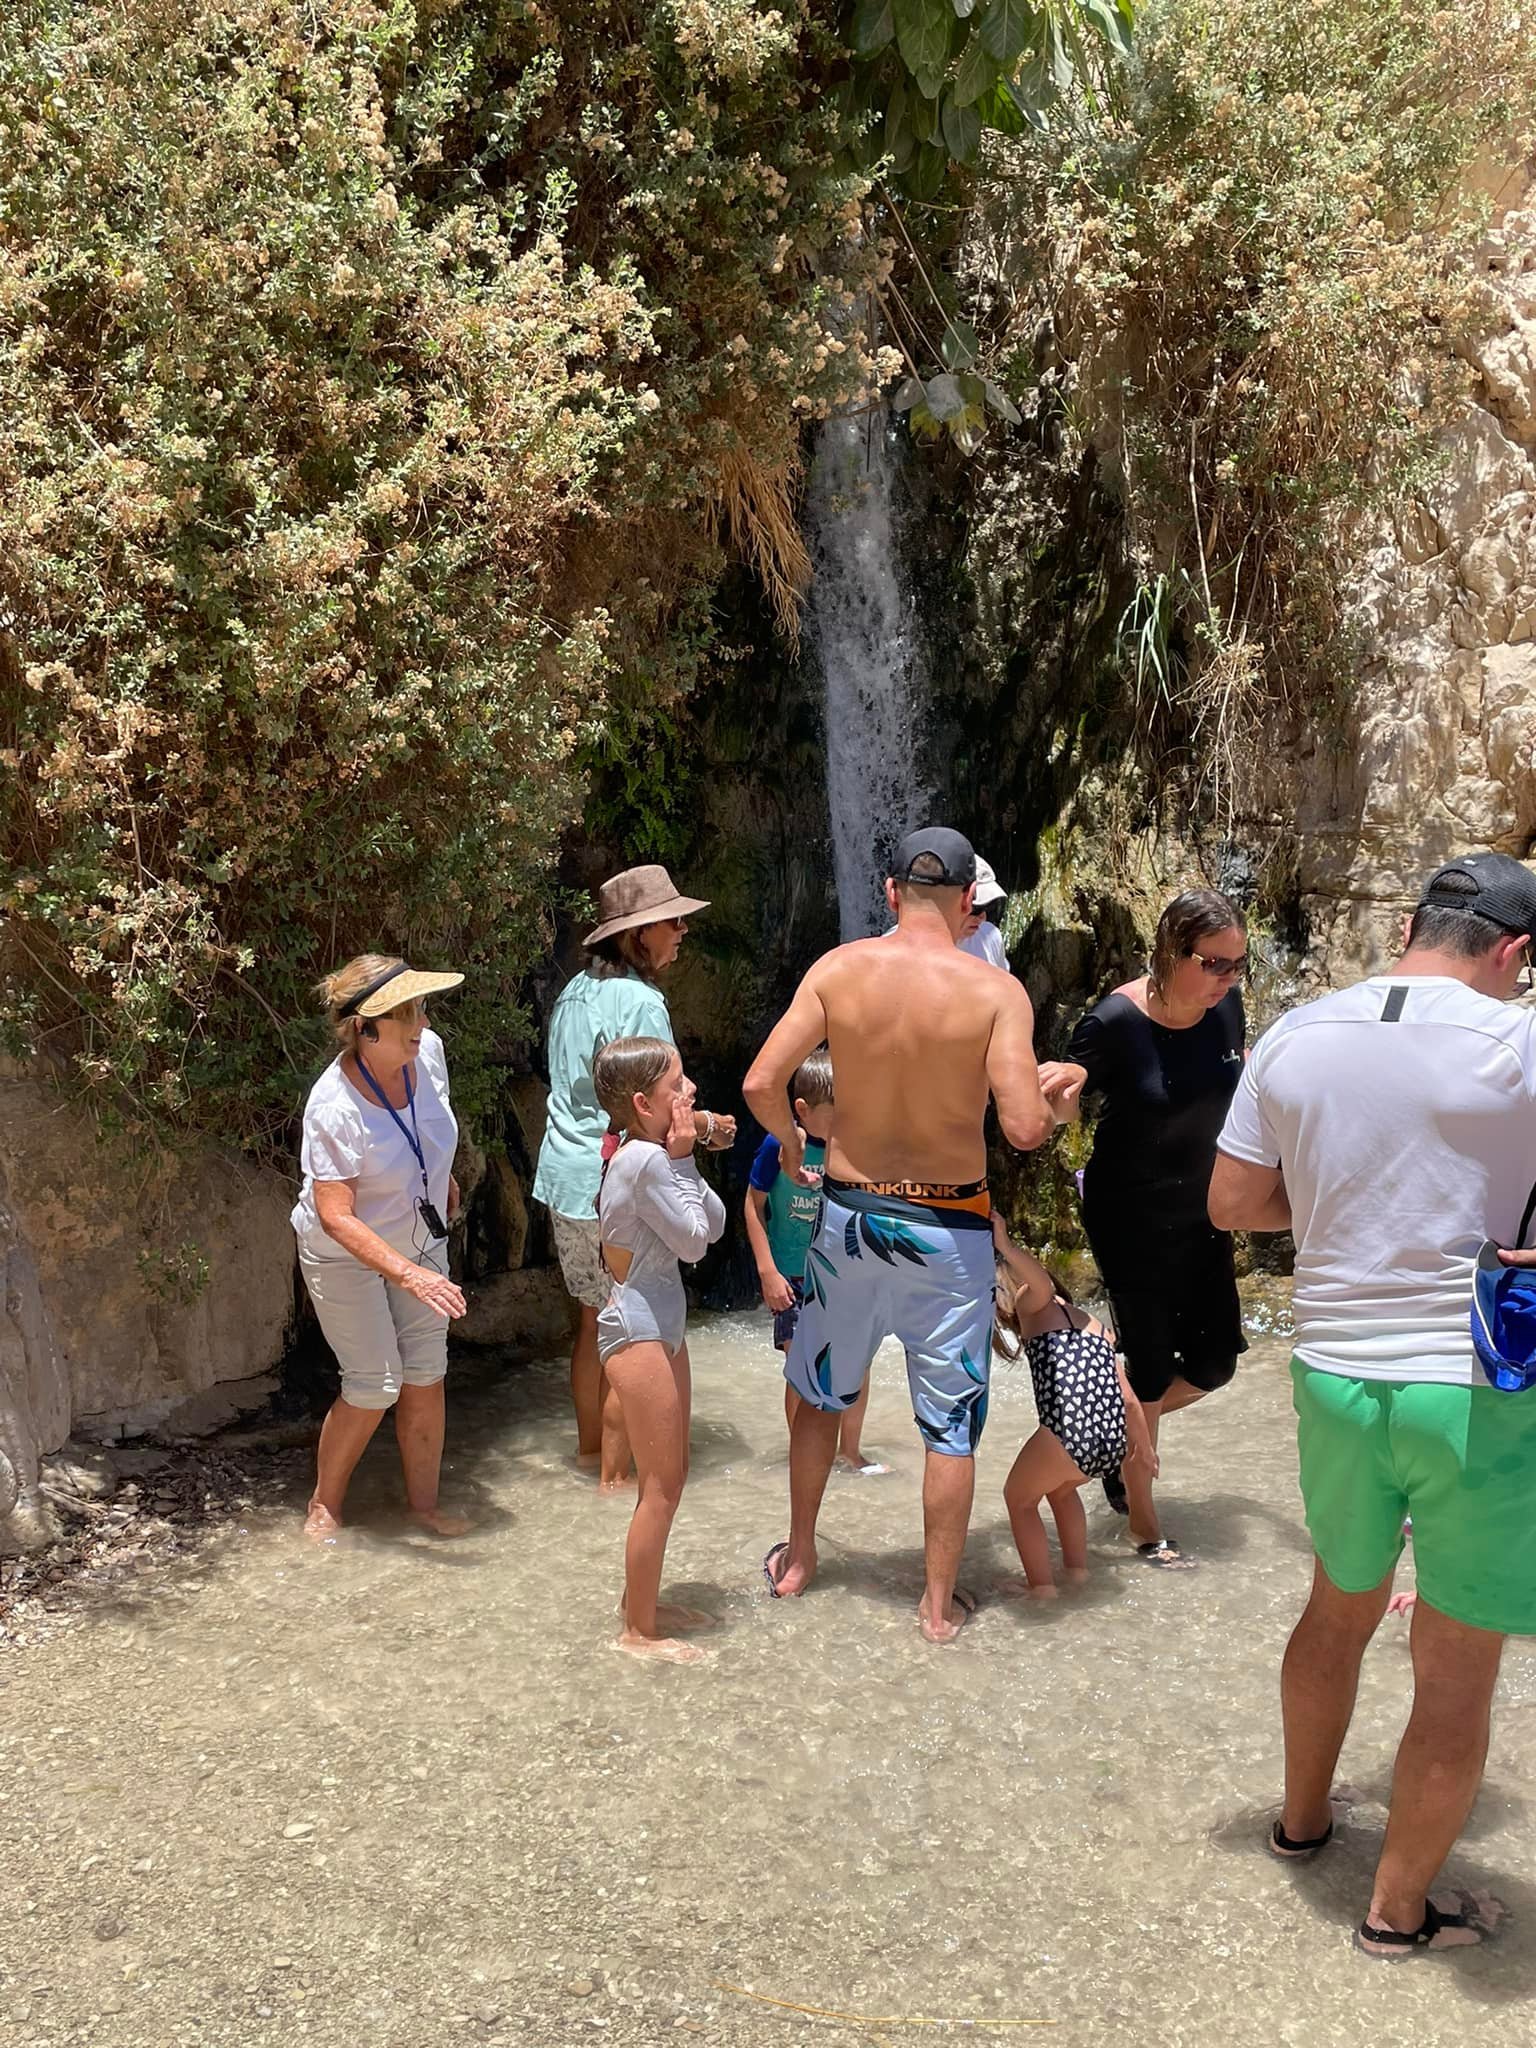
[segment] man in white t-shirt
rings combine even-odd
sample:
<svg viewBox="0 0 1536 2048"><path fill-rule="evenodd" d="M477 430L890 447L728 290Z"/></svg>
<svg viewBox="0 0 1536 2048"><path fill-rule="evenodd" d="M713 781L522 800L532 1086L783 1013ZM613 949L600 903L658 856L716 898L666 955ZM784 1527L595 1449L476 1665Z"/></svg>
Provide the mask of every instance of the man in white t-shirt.
<svg viewBox="0 0 1536 2048"><path fill-rule="evenodd" d="M1006 893L997 882L995 872L989 863L978 856L976 860L976 878L972 911L965 920L958 943L960 949L996 967L1009 971L1008 961L1000 930L985 914L988 906L1006 901Z"/></svg>
<svg viewBox="0 0 1536 2048"><path fill-rule="evenodd" d="M1536 930L1536 874L1506 855L1482 853L1451 863L1434 874L1409 925L1407 950L1394 970L1294 1009L1262 1036L1244 1073L1219 1142L1208 1207L1219 1229L1294 1230L1296 1347L1291 1369L1299 1425L1300 1479L1316 1560L1313 1591L1283 1661L1286 1802L1269 1844L1279 1857L1315 1854L1332 1836L1332 1777L1352 1713L1361 1658L1386 1609L1410 1514L1419 1594L1412 1624L1414 1707L1397 1756L1388 1826L1358 1947L1377 1956L1477 1942L1501 1911L1487 1896L1429 1891L1466 1818L1485 1766L1490 1703L1506 1633L1536 1634L1536 1402L1494 1390L1477 1367L1469 1331L1474 1263L1481 1242L1513 1246L1536 1169L1536 1013L1512 1006ZM1536 1264L1536 1252L1513 1253L1508 1264Z"/></svg>

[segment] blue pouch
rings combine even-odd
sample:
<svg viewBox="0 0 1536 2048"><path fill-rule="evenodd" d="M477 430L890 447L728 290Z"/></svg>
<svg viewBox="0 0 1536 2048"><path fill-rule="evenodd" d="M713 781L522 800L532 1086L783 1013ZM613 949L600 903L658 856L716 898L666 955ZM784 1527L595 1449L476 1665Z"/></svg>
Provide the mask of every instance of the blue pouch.
<svg viewBox="0 0 1536 2048"><path fill-rule="evenodd" d="M1485 1240L1476 1258L1470 1330L1478 1362L1487 1380L1499 1391L1521 1392L1536 1384L1536 1267L1508 1267L1501 1262L1497 1245ZM1516 1245L1523 1247L1536 1203L1536 1190L1533 1186L1516 1238Z"/></svg>

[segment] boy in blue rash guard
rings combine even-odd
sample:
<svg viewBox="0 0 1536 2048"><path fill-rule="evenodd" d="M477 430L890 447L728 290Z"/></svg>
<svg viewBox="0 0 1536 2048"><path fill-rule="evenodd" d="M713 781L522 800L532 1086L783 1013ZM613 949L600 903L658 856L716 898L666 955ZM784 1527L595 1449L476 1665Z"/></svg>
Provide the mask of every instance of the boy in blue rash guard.
<svg viewBox="0 0 1536 2048"><path fill-rule="evenodd" d="M820 1189L799 1184L781 1170L781 1142L771 1134L765 1137L753 1163L744 1215L765 1306L773 1313L773 1342L778 1352L788 1353L802 1305L806 1256L822 1207ZM811 1053L796 1069L790 1089L795 1121L805 1140L805 1167L820 1175L833 1119L833 1079L830 1054L823 1048ZM861 1394L842 1417L837 1460L838 1466L873 1477L889 1468L866 1459L859 1443L869 1396L869 1378L866 1374ZM791 1431L800 1396L786 1383L786 1419Z"/></svg>

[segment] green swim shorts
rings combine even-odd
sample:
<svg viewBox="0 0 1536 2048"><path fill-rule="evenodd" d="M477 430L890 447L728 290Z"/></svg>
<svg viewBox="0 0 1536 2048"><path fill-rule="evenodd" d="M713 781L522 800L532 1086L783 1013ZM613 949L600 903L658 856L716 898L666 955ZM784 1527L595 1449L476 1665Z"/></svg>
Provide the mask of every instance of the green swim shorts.
<svg viewBox="0 0 1536 2048"><path fill-rule="evenodd" d="M1365 1592L1379 1586L1402 1552L1404 1516L1411 1515L1418 1589L1426 1603L1467 1626L1508 1634L1536 1635L1536 1392L1511 1396L1489 1387L1365 1380L1317 1370L1293 1357L1291 1366L1298 1431L1301 1486L1312 1544L1329 1578L1345 1593Z"/></svg>

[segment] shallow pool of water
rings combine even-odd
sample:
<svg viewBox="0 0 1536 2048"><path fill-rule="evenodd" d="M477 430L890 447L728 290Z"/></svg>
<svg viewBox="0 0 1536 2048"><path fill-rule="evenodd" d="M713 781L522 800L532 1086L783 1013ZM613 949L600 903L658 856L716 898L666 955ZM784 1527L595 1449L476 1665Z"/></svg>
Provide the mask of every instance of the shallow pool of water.
<svg viewBox="0 0 1536 2048"><path fill-rule="evenodd" d="M1369 1657L1343 1771L1367 1796L1334 1848L1308 1869L1278 1868L1261 1845L1280 1787L1277 1663L1308 1581L1282 1345L1256 1344L1232 1388L1166 1428L1166 1520L1202 1568L1160 1575L1134 1561L1101 1501L1090 1509L1093 1585L1049 1610L993 1601L950 1650L919 1637L921 1459L897 1356L881 1354L866 1440L896 1467L887 1478L834 1477L823 1518L822 1577L802 1603L769 1601L758 1562L787 1524L781 1383L760 1317L695 1322L695 1459L670 1554L668 1593L722 1614L706 1666L640 1666L611 1649L625 1511L572 1471L561 1367L450 1384L450 1500L478 1517L476 1534L453 1547L407 1536L393 1515L394 1448L382 1435L357 1484L355 1534L334 1554L303 1546L291 1502L277 1503L141 1594L8 1661L0 1704L0 2043L298 2043L390 2048L484 2041L651 2043L691 2033L722 2044L944 2040L914 2018L970 2019L964 2039L1033 2038L1001 2021L1042 2020L1059 2043L1528 2043L1536 1984L1536 1655L1519 1645L1507 1657L1487 1786L1450 1874L1506 1898L1514 1921L1488 1950L1386 1967L1354 1956L1348 1934L1367 1897L1394 1744L1409 1697L1406 1628L1389 1622ZM1032 1416L1026 1377L999 1369L963 1581L982 1593L1014 1564L999 1489Z"/></svg>

